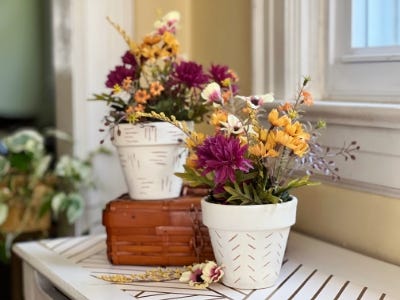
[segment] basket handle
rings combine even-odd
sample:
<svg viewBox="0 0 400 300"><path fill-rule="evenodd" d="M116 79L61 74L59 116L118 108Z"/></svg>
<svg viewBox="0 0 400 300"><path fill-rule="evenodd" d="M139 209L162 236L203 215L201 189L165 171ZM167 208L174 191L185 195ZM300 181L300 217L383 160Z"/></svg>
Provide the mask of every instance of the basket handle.
<svg viewBox="0 0 400 300"><path fill-rule="evenodd" d="M191 218L194 235L192 238L192 245L196 256L197 262L200 262L200 254L204 247L204 242L203 235L201 231L201 227L198 208L193 204L192 204L189 210L190 216Z"/></svg>

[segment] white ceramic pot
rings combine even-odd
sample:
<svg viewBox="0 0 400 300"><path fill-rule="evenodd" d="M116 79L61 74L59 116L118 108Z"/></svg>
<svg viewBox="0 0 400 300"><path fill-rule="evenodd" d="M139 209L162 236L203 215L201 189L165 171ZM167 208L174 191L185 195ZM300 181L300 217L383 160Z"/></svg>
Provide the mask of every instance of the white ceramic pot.
<svg viewBox="0 0 400 300"><path fill-rule="evenodd" d="M130 197L136 200L152 200L174 198L180 196L182 185L182 179L174 175L175 172L183 172L183 166L187 157L187 150L184 143L186 136L181 130L166 122L152 122L141 124L121 124L115 127L113 144L116 146L127 185Z"/></svg>
<svg viewBox="0 0 400 300"><path fill-rule="evenodd" d="M224 275L221 280L225 285L240 289L257 289L264 288L274 285L279 275L285 250L290 227L295 223L296 217L297 198L293 197L291 201L279 204L253 205L224 205L207 202L205 197L201 202L203 223L208 227L214 253L217 263L224 266Z"/></svg>

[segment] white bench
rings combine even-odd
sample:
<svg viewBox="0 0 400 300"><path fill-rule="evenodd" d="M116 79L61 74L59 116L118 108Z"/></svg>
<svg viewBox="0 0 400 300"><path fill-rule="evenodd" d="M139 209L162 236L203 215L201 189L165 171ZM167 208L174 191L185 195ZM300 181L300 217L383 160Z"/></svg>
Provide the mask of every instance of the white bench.
<svg viewBox="0 0 400 300"><path fill-rule="evenodd" d="M237 290L215 283L205 290L192 289L186 284L175 281L167 282L145 282L126 284L113 284L97 279L92 275L110 273L118 273L127 274L146 270L150 267L134 266L114 266L109 263L106 256L105 235L99 235L38 241L16 244L13 249L23 259L24 277L24 293L27 300L58 299L116 299L120 300L129 299L190 299L273 299L277 300L292 299L316 299L327 300L332 299L357 300L383 299L387 300L400 299L400 267L377 260L306 236L292 231L289 238L285 261L278 281L274 287L258 290Z"/></svg>

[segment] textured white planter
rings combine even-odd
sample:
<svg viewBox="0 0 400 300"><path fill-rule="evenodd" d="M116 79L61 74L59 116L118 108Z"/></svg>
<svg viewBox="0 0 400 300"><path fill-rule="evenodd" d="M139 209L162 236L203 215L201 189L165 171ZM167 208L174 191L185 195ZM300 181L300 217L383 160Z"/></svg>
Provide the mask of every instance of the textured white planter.
<svg viewBox="0 0 400 300"><path fill-rule="evenodd" d="M130 197L137 200L152 200L174 198L179 196L182 188L182 180L173 174L176 172L183 172L183 165L187 157L187 151L184 146L185 135L181 130L170 124L165 122L152 122L143 124L121 124L115 127L113 142L117 149L125 178L127 184ZM119 128L120 135L116 134Z"/></svg>
<svg viewBox="0 0 400 300"><path fill-rule="evenodd" d="M280 204L253 205L247 206L223 205L207 202L205 197L201 202L203 223L208 227L215 257L218 264L224 266L224 275L221 280L225 285L240 289L258 289L273 286L278 277L281 267L290 228L295 222L296 216L297 198L293 197L291 201Z"/></svg>

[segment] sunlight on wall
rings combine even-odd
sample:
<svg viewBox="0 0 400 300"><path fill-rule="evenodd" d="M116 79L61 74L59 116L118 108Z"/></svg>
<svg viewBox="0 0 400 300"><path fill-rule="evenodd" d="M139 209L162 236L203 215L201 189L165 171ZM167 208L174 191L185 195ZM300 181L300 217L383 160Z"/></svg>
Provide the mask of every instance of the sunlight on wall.
<svg viewBox="0 0 400 300"><path fill-rule="evenodd" d="M331 185L324 184L319 186L301 188L293 193L299 198L296 226L293 227L297 230L359 252L393 263L400 265L400 242L398 230L400 226L400 200L368 193L339 188Z"/></svg>

